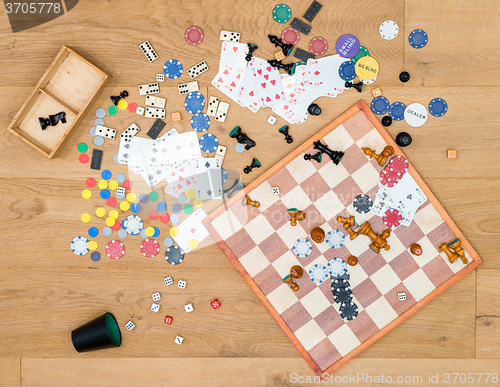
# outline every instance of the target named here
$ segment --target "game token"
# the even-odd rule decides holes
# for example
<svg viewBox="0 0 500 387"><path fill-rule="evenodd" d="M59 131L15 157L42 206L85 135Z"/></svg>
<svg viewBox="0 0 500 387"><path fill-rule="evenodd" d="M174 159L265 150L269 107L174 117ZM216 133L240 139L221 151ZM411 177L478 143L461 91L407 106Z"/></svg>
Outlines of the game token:
<svg viewBox="0 0 500 387"><path fill-rule="evenodd" d="M94 121L94 126L103 126L104 124L104 120L100 118L96 118Z"/></svg>
<svg viewBox="0 0 500 387"><path fill-rule="evenodd" d="M309 276L312 281L318 285L319 285L325 281L328 277L328 272L325 266L323 265L315 264L309 271Z"/></svg>
<svg viewBox="0 0 500 387"><path fill-rule="evenodd" d="M201 150L207 153L211 153L216 151L219 144L219 142L218 138L214 135L210 133L203 135L200 139L199 143L200 147ZM239 144L242 145L244 144Z"/></svg>
<svg viewBox="0 0 500 387"><path fill-rule="evenodd" d="M124 174L122 173L118 173L116 176L116 181L120 184L124 182L126 178Z"/></svg>
<svg viewBox="0 0 500 387"><path fill-rule="evenodd" d="M343 275L344 275L347 270L346 264L345 261L340 258L333 258L328 262L327 267L328 272L331 277L339 277Z"/></svg>
<svg viewBox="0 0 500 387"><path fill-rule="evenodd" d="M194 46L198 45L203 41L204 37L203 31L198 27L196 26L190 26L185 32L184 36L187 43Z"/></svg>
<svg viewBox="0 0 500 387"><path fill-rule="evenodd" d="M106 111L102 108L98 108L96 111L96 116L99 118L104 118L106 114Z"/></svg>
<svg viewBox="0 0 500 387"><path fill-rule="evenodd" d="M104 144L104 138L98 135L94 137L94 144L98 146L100 146Z"/></svg>
<svg viewBox="0 0 500 387"><path fill-rule="evenodd" d="M406 158L402 156L397 156L392 158L390 162L387 166L386 169L399 176L400 176L407 172L409 164Z"/></svg>
<svg viewBox="0 0 500 387"><path fill-rule="evenodd" d="M360 80L365 81L365 80L369 81L378 75L379 65L375 58L368 56L364 56L357 61L355 65L355 71Z"/></svg>
<svg viewBox="0 0 500 387"><path fill-rule="evenodd" d="M325 240L328 246L335 249L335 248L339 248L343 246L344 244L345 237L343 233L339 230L332 230L327 233Z"/></svg>
<svg viewBox="0 0 500 387"><path fill-rule="evenodd" d="M245 145L240 143L238 143L235 145L235 149L237 153L242 153L245 149Z"/></svg>
<svg viewBox="0 0 500 387"><path fill-rule="evenodd" d="M191 119L191 125L194 130L198 132L203 132L207 130L210 126L210 120L207 114L203 113L198 113L193 115Z"/></svg>
<svg viewBox="0 0 500 387"><path fill-rule="evenodd" d="M304 238L299 238L295 243L293 247L293 251L296 256L302 258L308 257L311 254L312 250L312 245L310 241Z"/></svg>
<svg viewBox="0 0 500 387"><path fill-rule="evenodd" d="M129 102L127 108L131 113L135 113L137 111L137 107L138 107L137 103L133 102Z"/></svg>
<svg viewBox="0 0 500 387"><path fill-rule="evenodd" d="M145 229L142 229L139 235L144 239L148 238L148 234L147 236L146 231Z"/></svg>
<svg viewBox="0 0 500 387"><path fill-rule="evenodd" d="M107 180L108 180L112 177L112 173L108 170L103 170L101 173L101 175L102 179Z"/></svg>
<svg viewBox="0 0 500 387"><path fill-rule="evenodd" d="M101 254L99 252L95 251L91 253L91 260L95 262L99 261L101 258Z"/></svg>
<svg viewBox="0 0 500 387"><path fill-rule="evenodd" d="M110 196L111 195L109 190L107 189L102 189L100 192L100 197L103 199L108 199Z"/></svg>
<svg viewBox="0 0 500 387"><path fill-rule="evenodd" d="M166 261L173 265L176 265L181 263L184 259L184 253L180 247L178 246L170 246L172 247L168 247L165 253L165 255Z"/></svg>
<svg viewBox="0 0 500 387"><path fill-rule="evenodd" d="M380 25L379 32L382 37L387 40L391 40L398 36L399 28L397 24L397 23L391 20L386 20Z"/></svg>
<svg viewBox="0 0 500 387"><path fill-rule="evenodd" d="M112 210L110 211L109 211L108 215L116 220L119 216L119 214L117 210Z"/></svg>
<svg viewBox="0 0 500 387"><path fill-rule="evenodd" d="M179 235L179 230L176 226L170 228L169 233L172 237L175 237Z"/></svg>
<svg viewBox="0 0 500 387"><path fill-rule="evenodd" d="M277 22L282 24L287 22L291 19L292 14L291 10L289 6L285 4L277 4L273 9L272 13L273 19Z"/></svg>
<svg viewBox="0 0 500 387"><path fill-rule="evenodd" d="M81 216L81 221L85 223L86 223L90 222L91 218L90 214L86 213L83 213Z"/></svg>
<svg viewBox="0 0 500 387"><path fill-rule="evenodd" d="M71 243L71 249L74 254L79 255L84 255L89 252L88 244L89 242L87 238L80 236L78 236L73 239Z"/></svg>
<svg viewBox="0 0 500 387"><path fill-rule="evenodd" d="M294 46L298 44L300 40L300 34L296 29L292 27L288 27L282 31L281 37L281 41L285 44L290 44L294 45Z"/></svg>
<svg viewBox="0 0 500 387"><path fill-rule="evenodd" d="M199 244L197 240L195 239L191 239L188 243L189 247L192 249L193 249L197 248Z"/></svg>
<svg viewBox="0 0 500 387"><path fill-rule="evenodd" d="M90 188L91 188L95 187L96 183L96 180L93 178L91 177L86 179L86 186Z"/></svg>
<svg viewBox="0 0 500 387"><path fill-rule="evenodd" d="M125 248L122 242L115 240L111 240L106 246L106 252L109 258L113 259L117 259L121 258L124 254L125 252Z"/></svg>
<svg viewBox="0 0 500 387"><path fill-rule="evenodd" d="M387 227L394 228L400 225L402 220L402 216L400 212L396 209L389 209L384 213L383 220L384 223Z"/></svg>
<svg viewBox="0 0 500 387"><path fill-rule="evenodd" d="M158 202L160 203L157 203L156 207L157 211L162 212L166 211L167 209L167 204L163 202Z"/></svg>
<svg viewBox="0 0 500 387"><path fill-rule="evenodd" d="M143 193L139 195L139 202L145 204L148 202L149 202L149 198L148 194L145 194Z"/></svg>
<svg viewBox="0 0 500 387"><path fill-rule="evenodd" d="M176 203L172 205L172 212L176 213L180 213L182 210L182 206L178 203Z"/></svg>
<svg viewBox="0 0 500 387"><path fill-rule="evenodd" d="M154 191L153 191L149 193L149 199L152 201L157 201L159 197L159 196L158 192Z"/></svg>
<svg viewBox="0 0 500 387"><path fill-rule="evenodd" d="M221 168L221 174L222 184L223 186L226 182L228 178L228 176L227 171L223 168Z"/></svg>
<svg viewBox="0 0 500 387"><path fill-rule="evenodd" d="M141 243L140 249L143 256L148 257L155 257L159 252L160 248L159 244L156 240L148 238Z"/></svg>
<svg viewBox="0 0 500 387"><path fill-rule="evenodd" d="M190 199L194 199L196 196L196 191L192 189L190 189L186 192L186 196ZM222 168L221 169L222 171Z"/></svg>
<svg viewBox="0 0 500 387"><path fill-rule="evenodd" d="M353 201L353 206L355 210L359 213L368 213L372 207L373 203L372 199L368 196L364 194L359 194L361 195L356 196L354 200Z"/></svg>
<svg viewBox="0 0 500 387"><path fill-rule="evenodd" d="M116 154L113 156L113 161L118 164L120 164L118 160L118 156L120 155Z"/></svg>
<svg viewBox="0 0 500 387"><path fill-rule="evenodd" d="M388 112L390 117L394 120L396 121L400 121L404 119L404 114L406 107L406 105L400 102L395 102L391 104L391 105Z"/></svg>
<svg viewBox="0 0 500 387"><path fill-rule="evenodd" d="M112 105L110 105L107 109L107 113L111 116L112 116L116 115L118 110L116 106Z"/></svg>
<svg viewBox="0 0 500 387"><path fill-rule="evenodd" d="M128 102L124 99L121 100L117 102L119 103L117 105L120 110L124 110L127 109L128 105Z"/></svg>
<svg viewBox="0 0 500 387"><path fill-rule="evenodd" d="M117 232L117 236L122 239L126 238L128 234L123 228L120 228Z"/></svg>
<svg viewBox="0 0 500 387"><path fill-rule="evenodd" d="M184 213L187 214L191 214L193 211L193 206L190 204L186 204L183 208Z"/></svg>
<svg viewBox="0 0 500 387"><path fill-rule="evenodd" d="M339 76L345 81L349 81L353 80L356 76L355 68L355 64L351 61L349 60L342 63L339 68Z"/></svg>
<svg viewBox="0 0 500 387"><path fill-rule="evenodd" d="M156 210L151 210L149 213L149 217L151 220L155 220L158 219L159 215L159 212Z"/></svg>
<svg viewBox="0 0 500 387"><path fill-rule="evenodd" d="M121 224L121 223L117 221L114 222L116 223L112 226L111 227L112 230L116 231L120 230L121 227L122 229Z"/></svg>
<svg viewBox="0 0 500 387"><path fill-rule="evenodd" d="M108 216L105 221L106 225L109 227L111 227L115 225L116 221L116 219L110 216Z"/></svg>
<svg viewBox="0 0 500 387"><path fill-rule="evenodd" d="M336 50L338 54L342 57L347 58L351 58L357 55L360 48L360 44L358 39L354 35L346 34L339 37L336 43Z"/></svg>
<svg viewBox="0 0 500 387"><path fill-rule="evenodd" d="M186 96L185 103L185 107L187 111L191 114L195 114L199 113L203 110L205 102L204 96L201 93L197 92L191 92Z"/></svg>
<svg viewBox="0 0 500 387"><path fill-rule="evenodd" d="M99 232L99 230L95 227L90 227L88 231L88 233L90 237L94 237L98 236Z"/></svg>
<svg viewBox="0 0 500 387"><path fill-rule="evenodd" d="M153 226L154 230L153 238L157 238L160 234L160 231L158 227L154 227Z"/></svg>
<svg viewBox="0 0 500 387"><path fill-rule="evenodd" d="M408 38L409 42L410 45L414 48L419 49L425 47L428 41L428 36L426 32L420 29L416 29L411 32Z"/></svg>
<svg viewBox="0 0 500 387"><path fill-rule="evenodd" d="M194 199L193 202L194 207L198 208L202 206L203 205L203 201L199 199Z"/></svg>
<svg viewBox="0 0 500 387"><path fill-rule="evenodd" d="M369 51L366 47L362 46L360 46L360 48L357 54L353 57L350 60L355 63L362 57L371 55L370 54Z"/></svg>
<svg viewBox="0 0 500 387"><path fill-rule="evenodd" d="M390 177L386 174L384 174L384 171L383 171L380 176L380 183L384 186L389 188L392 187L397 184L398 180L396 178L392 178Z"/></svg>
<svg viewBox="0 0 500 387"><path fill-rule="evenodd" d="M153 236L155 232L154 228L151 226L149 226L145 228L145 234L149 237Z"/></svg>
<svg viewBox="0 0 500 387"><path fill-rule="evenodd" d="M170 219L170 217L168 213L164 213L160 215L160 221L163 223L168 223Z"/></svg>
<svg viewBox="0 0 500 387"><path fill-rule="evenodd" d="M130 203L127 201L122 201L120 204L120 209L123 211L128 211L130 208Z"/></svg>
<svg viewBox="0 0 500 387"><path fill-rule="evenodd" d="M88 149L88 148L87 144L82 142L78 144L77 149L80 153L85 153Z"/></svg>
<svg viewBox="0 0 500 387"><path fill-rule="evenodd" d="M429 111L432 115L436 117L440 117L447 113L448 108L447 104L445 100L441 98L436 98L432 100L431 100L428 106Z"/></svg>
<svg viewBox="0 0 500 387"><path fill-rule="evenodd" d="M85 199L90 199L92 196L92 192L88 189L84 189L82 192L82 197Z"/></svg>
<svg viewBox="0 0 500 387"><path fill-rule="evenodd" d="M117 189L119 185L117 181L116 180L112 180L110 181L109 181L108 185L111 190L115 190Z"/></svg>
<svg viewBox="0 0 500 387"><path fill-rule="evenodd" d="M128 180L125 180L122 185L123 185L123 187L127 190L131 190L133 186L133 185L132 181Z"/></svg>
<svg viewBox="0 0 500 387"><path fill-rule="evenodd" d="M185 204L189 202L189 200L185 194L180 194L177 199L180 204Z"/></svg>
<svg viewBox="0 0 500 387"><path fill-rule="evenodd" d="M388 112L390 105L390 104L387 98L383 96L378 96L371 101L371 108L372 112L378 115L382 115Z"/></svg>
<svg viewBox="0 0 500 387"><path fill-rule="evenodd" d="M338 277L335 277L331 276L332 283L335 279L342 280L349 281L350 279L350 275L348 271L346 270L343 274Z"/></svg>
<svg viewBox="0 0 500 387"><path fill-rule="evenodd" d="M419 103L412 103L405 108L404 118L408 125L415 127L419 127L423 125L427 120L428 116L426 107Z"/></svg>
<svg viewBox="0 0 500 387"><path fill-rule="evenodd" d="M316 37L310 40L309 47L310 52L316 56L322 55L325 54L328 49L328 44L326 40L322 37Z"/></svg>
<svg viewBox="0 0 500 387"><path fill-rule="evenodd" d="M88 249L91 251L93 251L97 249L98 245L96 241L89 241L88 244Z"/></svg>
<svg viewBox="0 0 500 387"><path fill-rule="evenodd" d="M333 279L332 278L332 283L331 288L332 292L339 288L350 288L350 285L348 280L344 278L339 278L341 277Z"/></svg>
<svg viewBox="0 0 500 387"><path fill-rule="evenodd" d="M116 205L117 201L115 197L111 197L110 195L110 197L106 199L106 204L110 207L114 207Z"/></svg>
<svg viewBox="0 0 500 387"><path fill-rule="evenodd" d="M94 132L96 132L96 128L94 127L92 127L89 131L89 132L92 137L96 137L96 133Z"/></svg>
<svg viewBox="0 0 500 387"><path fill-rule="evenodd" d="M173 245L173 241L172 238L166 237L168 238L164 238L163 242L164 246L168 248L169 247Z"/></svg>
<svg viewBox="0 0 500 387"><path fill-rule="evenodd" d="M169 59L164 65L164 74L170 79L176 79L182 75L183 71L183 67L181 63L177 60L173 59Z"/></svg>
<svg viewBox="0 0 500 387"><path fill-rule="evenodd" d="M95 212L98 217L102 217L106 215L106 210L102 207L98 207Z"/></svg>
<svg viewBox="0 0 500 387"><path fill-rule="evenodd" d="M358 308L356 304L351 302L347 302L349 303L342 303L339 309L340 316L345 320L343 321L349 321L354 319L358 314Z"/></svg>
<svg viewBox="0 0 500 387"><path fill-rule="evenodd" d="M111 228L106 226L106 227L103 228L102 232L104 236L108 236L112 235L112 231L113 231Z"/></svg>
<svg viewBox="0 0 500 387"><path fill-rule="evenodd" d="M127 202L128 200L131 203L136 201L137 199L137 197L135 193L131 192L126 195Z"/></svg>
<svg viewBox="0 0 500 387"><path fill-rule="evenodd" d="M143 228L143 222L141 218L139 216L135 215L130 215L125 219L123 223L123 227L128 233L132 235L136 235L140 233L140 232Z"/></svg>
<svg viewBox="0 0 500 387"><path fill-rule="evenodd" d="M334 301L339 304L350 302L352 301L353 297L353 296L352 292L350 288L338 288L333 292Z"/></svg>
<svg viewBox="0 0 500 387"><path fill-rule="evenodd" d="M135 214L140 212L141 211L141 207L139 203L132 203L130 207L131 212Z"/></svg>
<svg viewBox="0 0 500 387"><path fill-rule="evenodd" d="M178 214L174 214L170 215L170 220L172 224L175 224L179 222L180 218Z"/></svg>
<svg viewBox="0 0 500 387"><path fill-rule="evenodd" d="M363 84L367 85L371 84L375 82L377 78L377 76L374 76L376 77L370 80L365 80L364 79Z"/></svg>
<svg viewBox="0 0 500 387"><path fill-rule="evenodd" d="M102 190L102 189L106 189L108 186L108 182L106 180L102 179L97 183L98 188Z"/></svg>

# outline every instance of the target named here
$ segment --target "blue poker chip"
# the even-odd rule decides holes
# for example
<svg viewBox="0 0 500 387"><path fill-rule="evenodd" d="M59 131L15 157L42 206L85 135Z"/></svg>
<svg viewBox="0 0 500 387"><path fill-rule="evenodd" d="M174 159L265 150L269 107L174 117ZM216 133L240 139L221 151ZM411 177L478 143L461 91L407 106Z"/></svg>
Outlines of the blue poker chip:
<svg viewBox="0 0 500 387"><path fill-rule="evenodd" d="M355 69L355 63L350 60L349 60L342 63L339 68L339 76L345 81L349 81L353 80L356 76Z"/></svg>
<svg viewBox="0 0 500 387"><path fill-rule="evenodd" d="M378 115L382 115L388 112L389 108L390 108L390 104L387 98L383 96L379 96L375 98L374 98L371 103L371 108L372 112Z"/></svg>
<svg viewBox="0 0 500 387"><path fill-rule="evenodd" d="M88 231L89 236L93 238L98 236L99 232L99 230L95 227L90 227Z"/></svg>
<svg viewBox="0 0 500 387"><path fill-rule="evenodd" d="M440 98L436 98L429 102L428 109L431 114L436 117L440 117L447 113L448 108L447 103L444 99Z"/></svg>
<svg viewBox="0 0 500 387"><path fill-rule="evenodd" d="M135 214L140 212L141 211L141 207L139 203L132 203L130 207L131 212Z"/></svg>
<svg viewBox="0 0 500 387"><path fill-rule="evenodd" d="M203 113L196 113L198 114L194 114L191 120L191 125L194 130L198 132L203 132L207 130L210 126L210 120L207 114Z"/></svg>
<svg viewBox="0 0 500 387"><path fill-rule="evenodd" d="M210 134L206 134L201 137L199 142L201 150L207 153L211 153L216 151L219 144L219 142L216 136L212 134L208 133Z"/></svg>
<svg viewBox="0 0 500 387"><path fill-rule="evenodd" d="M300 258L304 258L309 256L311 254L312 250L312 245L310 241L304 238L300 238L298 239L297 239L293 247L293 251L296 256Z"/></svg>
<svg viewBox="0 0 500 387"><path fill-rule="evenodd" d="M165 212L167 209L167 204L164 202L160 202L158 203L157 203L156 207L157 211L161 212Z"/></svg>
<svg viewBox="0 0 500 387"><path fill-rule="evenodd" d="M173 59L169 59L164 65L164 74L170 79L176 79L180 77L183 72L183 67L181 63L177 60Z"/></svg>
<svg viewBox="0 0 500 387"><path fill-rule="evenodd" d="M149 195L144 193L143 193L141 194L140 194L139 198L139 202L144 204L148 202L149 200Z"/></svg>
<svg viewBox="0 0 500 387"><path fill-rule="evenodd" d="M160 231L158 227L154 227L155 232L153 236L151 237L156 238L160 235Z"/></svg>
<svg viewBox="0 0 500 387"><path fill-rule="evenodd" d="M342 247L344 245L345 235L340 230L336 229L328 232L326 236L325 241L329 247L334 249Z"/></svg>
<svg viewBox="0 0 500 387"><path fill-rule="evenodd" d="M222 185L224 185L226 182L228 178L228 175L225 169L223 168L221 168Z"/></svg>
<svg viewBox="0 0 500 387"><path fill-rule="evenodd" d="M102 179L107 180L109 180L112 176L112 175L111 171L107 170L103 170L101 173L101 175Z"/></svg>
<svg viewBox="0 0 500 387"><path fill-rule="evenodd" d="M139 216L135 215L130 215L125 219L123 223L123 227L126 231L132 235L136 235L140 233L140 232L143 228L143 221Z"/></svg>
<svg viewBox="0 0 500 387"><path fill-rule="evenodd" d="M408 38L409 42L409 43L413 48L418 49L424 48L428 41L428 36L426 32L420 29L416 29L411 32Z"/></svg>
<svg viewBox="0 0 500 387"><path fill-rule="evenodd" d="M390 107L388 112L390 117L394 120L396 121L400 121L404 119L404 113L406 109L406 105L400 102L394 102Z"/></svg>
<svg viewBox="0 0 500 387"><path fill-rule="evenodd" d="M89 242L87 238L80 236L78 236L73 239L71 243L71 249L74 254L79 255L79 256L84 255L89 252L88 244Z"/></svg>
<svg viewBox="0 0 500 387"><path fill-rule="evenodd" d="M111 195L110 191L108 189L104 189L100 191L100 197L103 199L108 199Z"/></svg>
<svg viewBox="0 0 500 387"><path fill-rule="evenodd" d="M99 252L95 251L94 250L91 254L91 260L95 262L99 261L101 258L101 254Z"/></svg>
<svg viewBox="0 0 500 387"><path fill-rule="evenodd" d="M197 92L192 92L187 95L185 101L185 107L187 111L191 114L195 114L199 113L203 110L205 102L205 98L204 97L201 93Z"/></svg>

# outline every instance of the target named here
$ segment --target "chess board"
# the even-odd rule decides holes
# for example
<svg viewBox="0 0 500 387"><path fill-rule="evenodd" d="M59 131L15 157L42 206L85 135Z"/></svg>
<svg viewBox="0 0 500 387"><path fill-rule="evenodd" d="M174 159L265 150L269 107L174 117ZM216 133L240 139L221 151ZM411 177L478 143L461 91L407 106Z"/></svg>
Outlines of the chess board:
<svg viewBox="0 0 500 387"><path fill-rule="evenodd" d="M360 147L368 147L379 152L387 145L394 146L396 156L405 156L365 103L361 101L311 138L207 217L204 223L216 241L316 374L331 373L347 362L405 320L481 263L481 259L420 177L410 163L408 171L429 199L418 210L409 226L397 226L387 240L391 250L376 253L369 248L370 238L362 234L351 241L346 230L336 219L339 215L345 217L355 215L357 227L367 220L379 235L386 228L381 217L372 213L360 214L353 209L353 199L362 192L375 199L382 167L363 153ZM355 319L346 322L339 316L339 306L334 300L329 279L317 286L309 277L308 271L315 264L327 265L328 261L336 257L346 260L350 255L358 256L359 264L348 267L354 303L358 304L359 314ZM336 228L346 234L345 243L341 248L330 248L325 242L316 245L308 235L314 227L321 227L327 232ZM304 153L314 154L313 142L321 139L330 149L345 151L345 156L337 167L325 154L321 163L303 160ZM459 259L452 264L438 246L460 238L469 261L466 265ZM299 258L293 252L292 247L298 238L308 238L314 248L307 258ZM303 277L294 280L300 288L296 293L283 280L295 264L304 267ZM294 207L305 211L307 217L292 228L287 210ZM259 208L241 205L244 194L261 203ZM414 243L419 243L423 250L422 256L411 255L409 248ZM403 301L398 300L397 292L406 292L407 298ZM279 187L279 195L272 193L271 187Z"/></svg>

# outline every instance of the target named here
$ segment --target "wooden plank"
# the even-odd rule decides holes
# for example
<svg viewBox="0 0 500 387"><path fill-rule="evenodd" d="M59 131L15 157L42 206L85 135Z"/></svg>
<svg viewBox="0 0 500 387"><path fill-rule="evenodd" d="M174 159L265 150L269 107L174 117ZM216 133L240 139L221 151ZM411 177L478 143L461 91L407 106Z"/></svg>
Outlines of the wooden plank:
<svg viewBox="0 0 500 387"><path fill-rule="evenodd" d="M499 275L500 277L500 270L486 270L482 269L477 272L478 283L477 288L476 330L476 358L500 358L500 301L498 297L500 290Z"/></svg>
<svg viewBox="0 0 500 387"><path fill-rule="evenodd" d="M21 362L19 358L0 358L0 387L21 387Z"/></svg>

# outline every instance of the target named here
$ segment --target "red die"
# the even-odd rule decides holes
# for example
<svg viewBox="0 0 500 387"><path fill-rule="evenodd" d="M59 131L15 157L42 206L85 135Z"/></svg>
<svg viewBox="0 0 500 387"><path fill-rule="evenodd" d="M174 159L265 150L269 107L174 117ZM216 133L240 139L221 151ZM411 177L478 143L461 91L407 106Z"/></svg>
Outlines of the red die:
<svg viewBox="0 0 500 387"><path fill-rule="evenodd" d="M215 299L215 300L211 302L211 306L215 309L217 309L221 305L217 299Z"/></svg>
<svg viewBox="0 0 500 387"><path fill-rule="evenodd" d="M166 324L171 324L172 320L172 317L166 316L165 321Z"/></svg>

